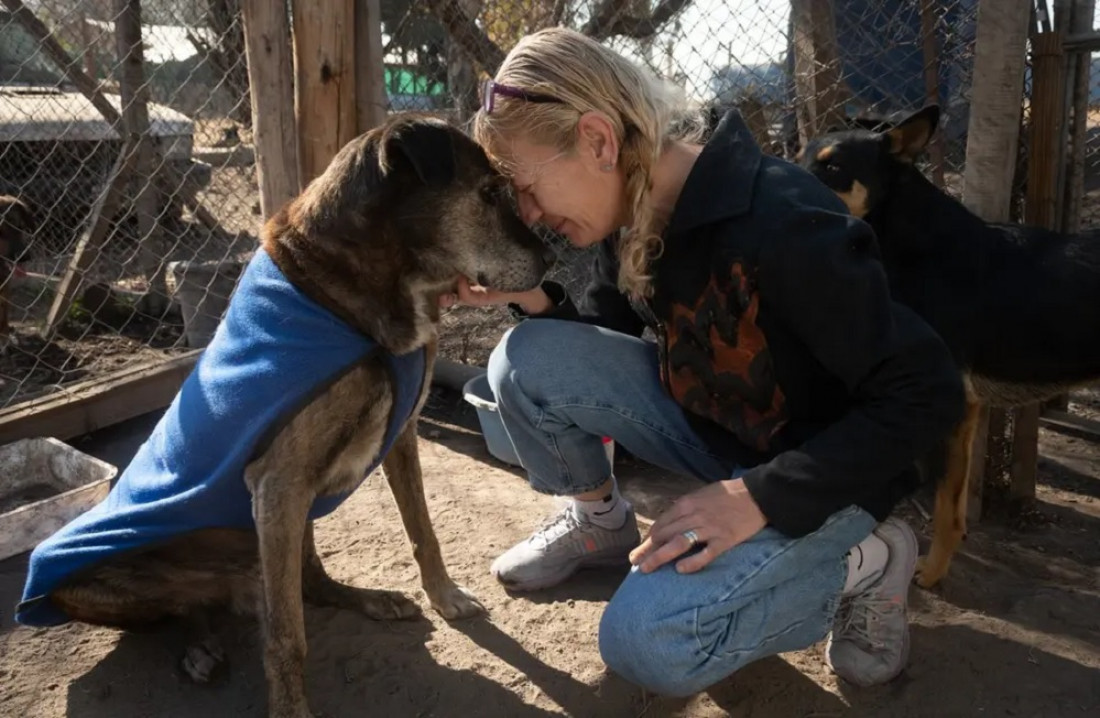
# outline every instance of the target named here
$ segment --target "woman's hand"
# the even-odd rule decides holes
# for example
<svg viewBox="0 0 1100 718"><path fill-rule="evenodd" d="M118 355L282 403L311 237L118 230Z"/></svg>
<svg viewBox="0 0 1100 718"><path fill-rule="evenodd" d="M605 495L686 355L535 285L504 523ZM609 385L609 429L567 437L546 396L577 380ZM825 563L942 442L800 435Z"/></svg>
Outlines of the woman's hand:
<svg viewBox="0 0 1100 718"><path fill-rule="evenodd" d="M681 573L693 573L703 568L721 554L753 536L765 526L767 521L741 479L731 479L709 484L680 498L653 524L647 537L630 555L630 561L644 572L650 572L690 550L693 544L682 534L693 530L702 550L676 563L676 570Z"/></svg>
<svg viewBox="0 0 1100 718"><path fill-rule="evenodd" d="M513 303L518 305L527 313L531 315L543 313L552 308L552 302L544 290L540 287L525 292L509 293L471 284L465 276L459 276L456 283L456 293L446 293L439 296L439 306L444 309L460 304L476 307L485 307Z"/></svg>

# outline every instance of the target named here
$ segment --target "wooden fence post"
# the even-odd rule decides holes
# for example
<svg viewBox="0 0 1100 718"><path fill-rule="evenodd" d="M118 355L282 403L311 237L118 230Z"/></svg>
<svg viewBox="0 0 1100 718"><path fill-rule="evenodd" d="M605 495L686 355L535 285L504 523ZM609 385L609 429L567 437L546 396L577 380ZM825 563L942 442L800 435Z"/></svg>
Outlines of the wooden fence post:
<svg viewBox="0 0 1100 718"><path fill-rule="evenodd" d="M796 94L800 145L805 146L807 141L831 126L840 126L845 119L845 104L849 98L847 86L842 77L836 35L834 8L831 0L792 0L791 7Z"/></svg>
<svg viewBox="0 0 1100 718"><path fill-rule="evenodd" d="M1028 183L1025 217L1026 224L1054 230L1056 222L1058 176L1064 149L1063 113L1066 94L1062 32L1040 32L1032 36L1032 96L1030 110L1030 150L1028 156ZM1015 409L1009 496L1014 499L1026 501L1035 498L1038 451L1040 407L1038 403Z"/></svg>
<svg viewBox="0 0 1100 718"><path fill-rule="evenodd" d="M385 85L380 0L355 0L355 53L356 73L357 133L362 133L382 123L386 118L389 105Z"/></svg>
<svg viewBox="0 0 1100 718"><path fill-rule="evenodd" d="M332 0L322 3L292 0L293 39L296 74L296 99L300 180L303 187L322 173L338 150L358 135L358 110L356 94L355 0Z"/></svg>
<svg viewBox="0 0 1100 718"><path fill-rule="evenodd" d="M252 119L262 214L265 222L283 205L295 197L300 191L298 139L294 107L294 79L290 28L285 3L266 0L242 0L246 53L250 86Z"/></svg>
<svg viewBox="0 0 1100 718"><path fill-rule="evenodd" d="M1026 46L1030 13L1029 4L1013 0L983 0L978 6L975 52L963 193L963 201L973 211L987 221L1003 222L1008 220L1022 106L1021 98L1026 56ZM968 519L977 520L981 515L982 488L990 419L988 410L984 408L974 444L969 485Z"/></svg>
<svg viewBox="0 0 1100 718"><path fill-rule="evenodd" d="M145 79L140 0L115 0L115 28L117 52L120 65L120 92L123 118L122 129L126 137L124 145L135 147L137 155L134 173L139 184L134 205L141 247L142 269L147 278L148 284L143 303L144 310L158 316L168 309L169 302L166 283L166 251L160 236L158 187L154 175L159 164L153 140L149 133L149 90Z"/></svg>

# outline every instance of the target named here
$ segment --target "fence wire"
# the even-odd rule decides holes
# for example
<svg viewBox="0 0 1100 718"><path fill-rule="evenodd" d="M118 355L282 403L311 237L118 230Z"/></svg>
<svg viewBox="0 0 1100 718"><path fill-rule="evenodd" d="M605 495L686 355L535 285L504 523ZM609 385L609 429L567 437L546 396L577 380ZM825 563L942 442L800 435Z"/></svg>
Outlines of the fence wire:
<svg viewBox="0 0 1100 718"><path fill-rule="evenodd" d="M21 260L13 275L1 278L7 314L0 365L0 408L116 369L153 362L203 344L256 243L260 222L240 0L25 0L25 11L12 12L15 0L0 3L0 193L21 199L31 211L26 248L0 247ZM738 107L766 151L791 159L805 137L857 115L895 118L936 100L943 111L940 149L947 189L957 191L964 163L977 0L381 0L386 92L391 110L433 110L462 123L476 109L478 81L523 35L548 25L566 25L587 33L680 84L702 117L714 108ZM511 321L505 312L459 309L447 315L441 353L452 358L481 364ZM76 87L75 78L83 75L127 120L143 120L122 98L147 99L148 128L130 163L119 163L126 136ZM1100 106L1090 112L1082 224L1100 221L1100 201L1100 155L1095 141ZM587 277L589 256L554 239L562 257L553 274L577 295ZM93 233L97 213L117 166L132 165L104 233ZM143 62L135 76L131 42L139 34ZM18 213L0 204L2 227L20 223ZM81 280L69 298L67 273ZM52 314L57 332L42 332ZM81 253L81 239L100 240Z"/></svg>
<svg viewBox="0 0 1100 718"><path fill-rule="evenodd" d="M18 266L2 278L7 312L0 363L0 407L113 371L161 360L202 342L200 325L187 337L183 315L208 306L218 315L240 266L254 246L259 217L250 132L250 109L239 0L162 1L96 0L29 0L15 13L9 1L0 10L0 194L19 199L28 214L0 204L2 238L24 229L22 246L0 246ZM93 234L97 205L103 200L125 146L123 131L79 90L73 76L82 74L116 112L130 119L122 96L147 99L143 147L132 147L133 167L120 182L117 207L102 214L104 232ZM135 84L123 71L132 39L138 39L142 60ZM81 280L70 297L63 289L67 273ZM80 240L99 239L79 252ZM52 332L43 332L53 313Z"/></svg>

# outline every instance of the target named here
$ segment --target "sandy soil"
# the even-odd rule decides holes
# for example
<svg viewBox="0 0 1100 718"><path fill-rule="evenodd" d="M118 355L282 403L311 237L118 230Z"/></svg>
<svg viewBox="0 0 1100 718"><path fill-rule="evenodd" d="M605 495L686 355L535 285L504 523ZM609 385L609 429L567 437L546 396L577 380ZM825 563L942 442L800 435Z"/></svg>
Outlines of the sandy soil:
<svg viewBox="0 0 1100 718"><path fill-rule="evenodd" d="M452 574L481 598L489 610L487 618L448 623L427 609L423 619L380 624L346 611L307 608L308 688L314 710L322 716L661 716L696 718L715 716L1080 716L1100 714L1100 448L1083 438L1044 431L1040 501L1025 521L997 514L973 529L945 584L935 591L912 588L913 644L909 669L890 685L864 691L839 684L822 665L822 646L761 661L707 691L687 699L659 699L607 672L599 658L595 633L600 613L623 573L586 573L565 586L535 595L509 595L487 574L490 560L555 510L555 501L530 491L519 473L488 456L471 411L455 393L434 394L421 426L423 466L431 511ZM12 626L10 610L21 592L26 556L0 563L0 715L35 717L262 716L265 702L257 632L250 621L231 627L226 639L231 661L225 680L203 688L189 683L176 668L183 637L175 627L135 635L75 625L41 631ZM353 584L418 590L418 575L385 483L374 476L338 511L318 524L320 550L333 576ZM694 484L622 457L616 469L647 525L671 499ZM929 528L909 503L902 508L927 539Z"/></svg>

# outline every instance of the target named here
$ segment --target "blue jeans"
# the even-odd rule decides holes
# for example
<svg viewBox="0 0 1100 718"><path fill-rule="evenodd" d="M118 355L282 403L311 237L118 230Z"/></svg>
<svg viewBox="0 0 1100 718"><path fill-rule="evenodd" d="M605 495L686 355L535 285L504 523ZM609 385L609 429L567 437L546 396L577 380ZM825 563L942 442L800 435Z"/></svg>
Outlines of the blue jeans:
<svg viewBox="0 0 1100 718"><path fill-rule="evenodd" d="M655 693L685 696L701 691L758 658L811 646L829 633L846 575L848 550L868 536L876 524L873 516L854 506L838 512L813 534L792 540L769 526L694 574L678 574L670 563L648 575L632 570L611 599L599 624L599 647L604 661L612 670ZM532 318L510 330L490 357L489 377L505 427L535 491L567 497L595 489L610 477L600 437L609 436L638 458L671 471L711 482L736 476L739 468L709 451L660 384L654 343L578 322Z"/></svg>

